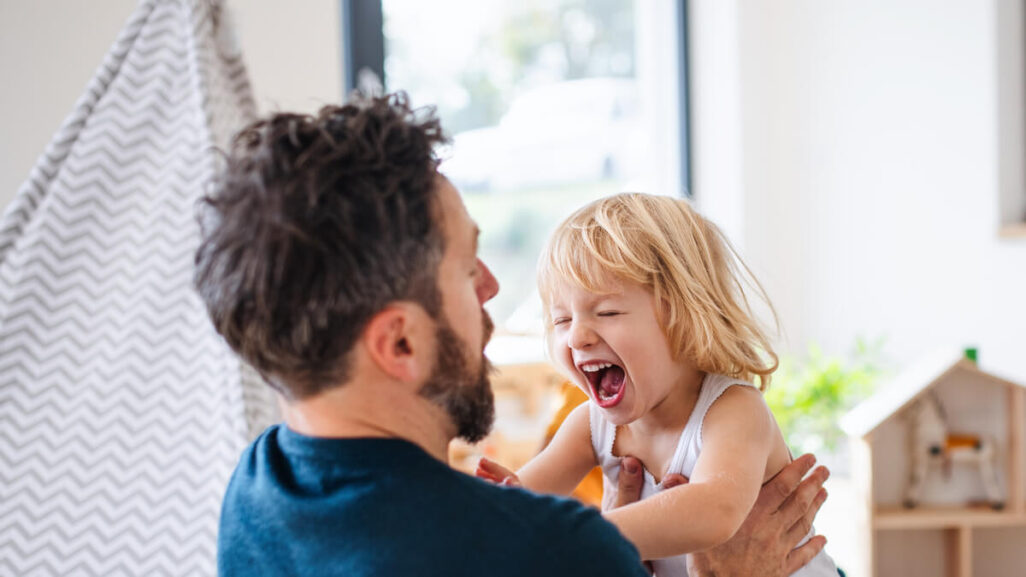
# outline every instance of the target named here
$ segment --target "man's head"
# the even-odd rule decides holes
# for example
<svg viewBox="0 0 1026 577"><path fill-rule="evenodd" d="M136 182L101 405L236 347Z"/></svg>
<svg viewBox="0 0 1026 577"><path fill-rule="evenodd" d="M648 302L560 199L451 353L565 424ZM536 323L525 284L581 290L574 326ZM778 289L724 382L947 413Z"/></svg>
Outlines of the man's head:
<svg viewBox="0 0 1026 577"><path fill-rule="evenodd" d="M455 396L485 398L483 411L491 413L491 393L484 376L486 394L469 385L488 373L483 353L486 317L481 305L498 290L494 278L475 256L476 230L453 186L438 174L434 147L445 140L437 118L412 110L402 95L324 107L317 116L277 113L248 126L234 140L213 193L204 199L203 238L196 256L195 282L216 329L236 352L255 367L275 389L289 400L302 400L349 382L355 375L354 351L362 340L364 351L392 340L394 358L368 356L384 373L425 383L422 394L438 403L464 407L468 403L446 399L436 382L455 382ZM451 352L460 349L459 361ZM454 417L458 429L466 428Z"/></svg>

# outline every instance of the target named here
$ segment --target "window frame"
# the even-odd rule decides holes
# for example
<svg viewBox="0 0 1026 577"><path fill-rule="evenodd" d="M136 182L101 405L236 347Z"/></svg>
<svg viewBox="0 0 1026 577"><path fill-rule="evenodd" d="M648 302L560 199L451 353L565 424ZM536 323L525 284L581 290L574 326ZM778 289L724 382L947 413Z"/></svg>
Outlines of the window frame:
<svg viewBox="0 0 1026 577"><path fill-rule="evenodd" d="M368 71L374 74L384 87L385 75L384 71L385 51L384 23L382 0L340 0L341 18L343 95L349 95L360 86L361 71Z"/></svg>
<svg viewBox="0 0 1026 577"><path fill-rule="evenodd" d="M342 61L343 65L344 94L348 95L360 85L360 76L368 71L374 73L380 81L381 86L385 85L384 61L385 57L385 43L383 9L383 0L341 0ZM690 85L688 51L689 41L688 0L675 0L677 8L677 24L676 45L678 53L678 80L679 96L678 107L680 148L679 177L686 196L690 198L694 196L691 165Z"/></svg>

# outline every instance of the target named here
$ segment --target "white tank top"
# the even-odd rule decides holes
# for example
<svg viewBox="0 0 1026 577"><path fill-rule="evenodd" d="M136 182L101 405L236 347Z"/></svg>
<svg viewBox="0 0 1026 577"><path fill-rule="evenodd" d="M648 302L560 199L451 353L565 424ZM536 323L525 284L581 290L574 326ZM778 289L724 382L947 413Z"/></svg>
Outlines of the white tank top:
<svg viewBox="0 0 1026 577"><path fill-rule="evenodd" d="M709 407L731 386L755 386L750 383L722 375L707 374L702 383L698 399L690 417L682 432L668 468L662 479L674 472L690 478L702 448L702 426ZM603 473L603 510L607 510L615 499L621 458L613 455L617 427L606 420L597 405L589 401L590 428L592 445ZM834 561L822 550L811 562L791 575L801 577L837 577L838 573ZM656 577L687 577L687 555L652 560ZM643 500L662 490L661 483L656 485L654 477L648 470L644 470L644 481L641 494ZM798 546L808 541L815 534L813 529Z"/></svg>

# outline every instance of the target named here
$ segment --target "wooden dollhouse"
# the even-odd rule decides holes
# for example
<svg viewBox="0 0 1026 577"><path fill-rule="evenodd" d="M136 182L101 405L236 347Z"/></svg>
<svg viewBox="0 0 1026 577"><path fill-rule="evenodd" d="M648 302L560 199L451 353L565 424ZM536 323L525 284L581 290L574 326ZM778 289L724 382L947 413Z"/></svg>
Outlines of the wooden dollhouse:
<svg viewBox="0 0 1026 577"><path fill-rule="evenodd" d="M980 369L974 361L963 354L943 352L924 359L845 416L840 425L851 438L853 478L857 491L863 565L851 574L863 577L919 576L996 577L1026 575L1026 394L1024 387Z"/></svg>

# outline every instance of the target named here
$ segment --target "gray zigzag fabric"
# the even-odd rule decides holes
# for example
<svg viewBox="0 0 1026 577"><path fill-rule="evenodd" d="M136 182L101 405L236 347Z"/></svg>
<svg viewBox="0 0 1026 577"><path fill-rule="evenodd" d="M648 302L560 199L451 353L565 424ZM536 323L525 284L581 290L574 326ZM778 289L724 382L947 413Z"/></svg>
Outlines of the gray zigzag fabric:
<svg viewBox="0 0 1026 577"><path fill-rule="evenodd" d="M212 176L216 160L213 147L223 147L232 133L255 114L243 63L232 45L219 2L208 0L142 0L86 91L0 222L0 575L215 575L217 515L226 482L244 444L276 416L267 387L231 353L212 329L191 283L193 253L198 241L195 203Z"/></svg>

